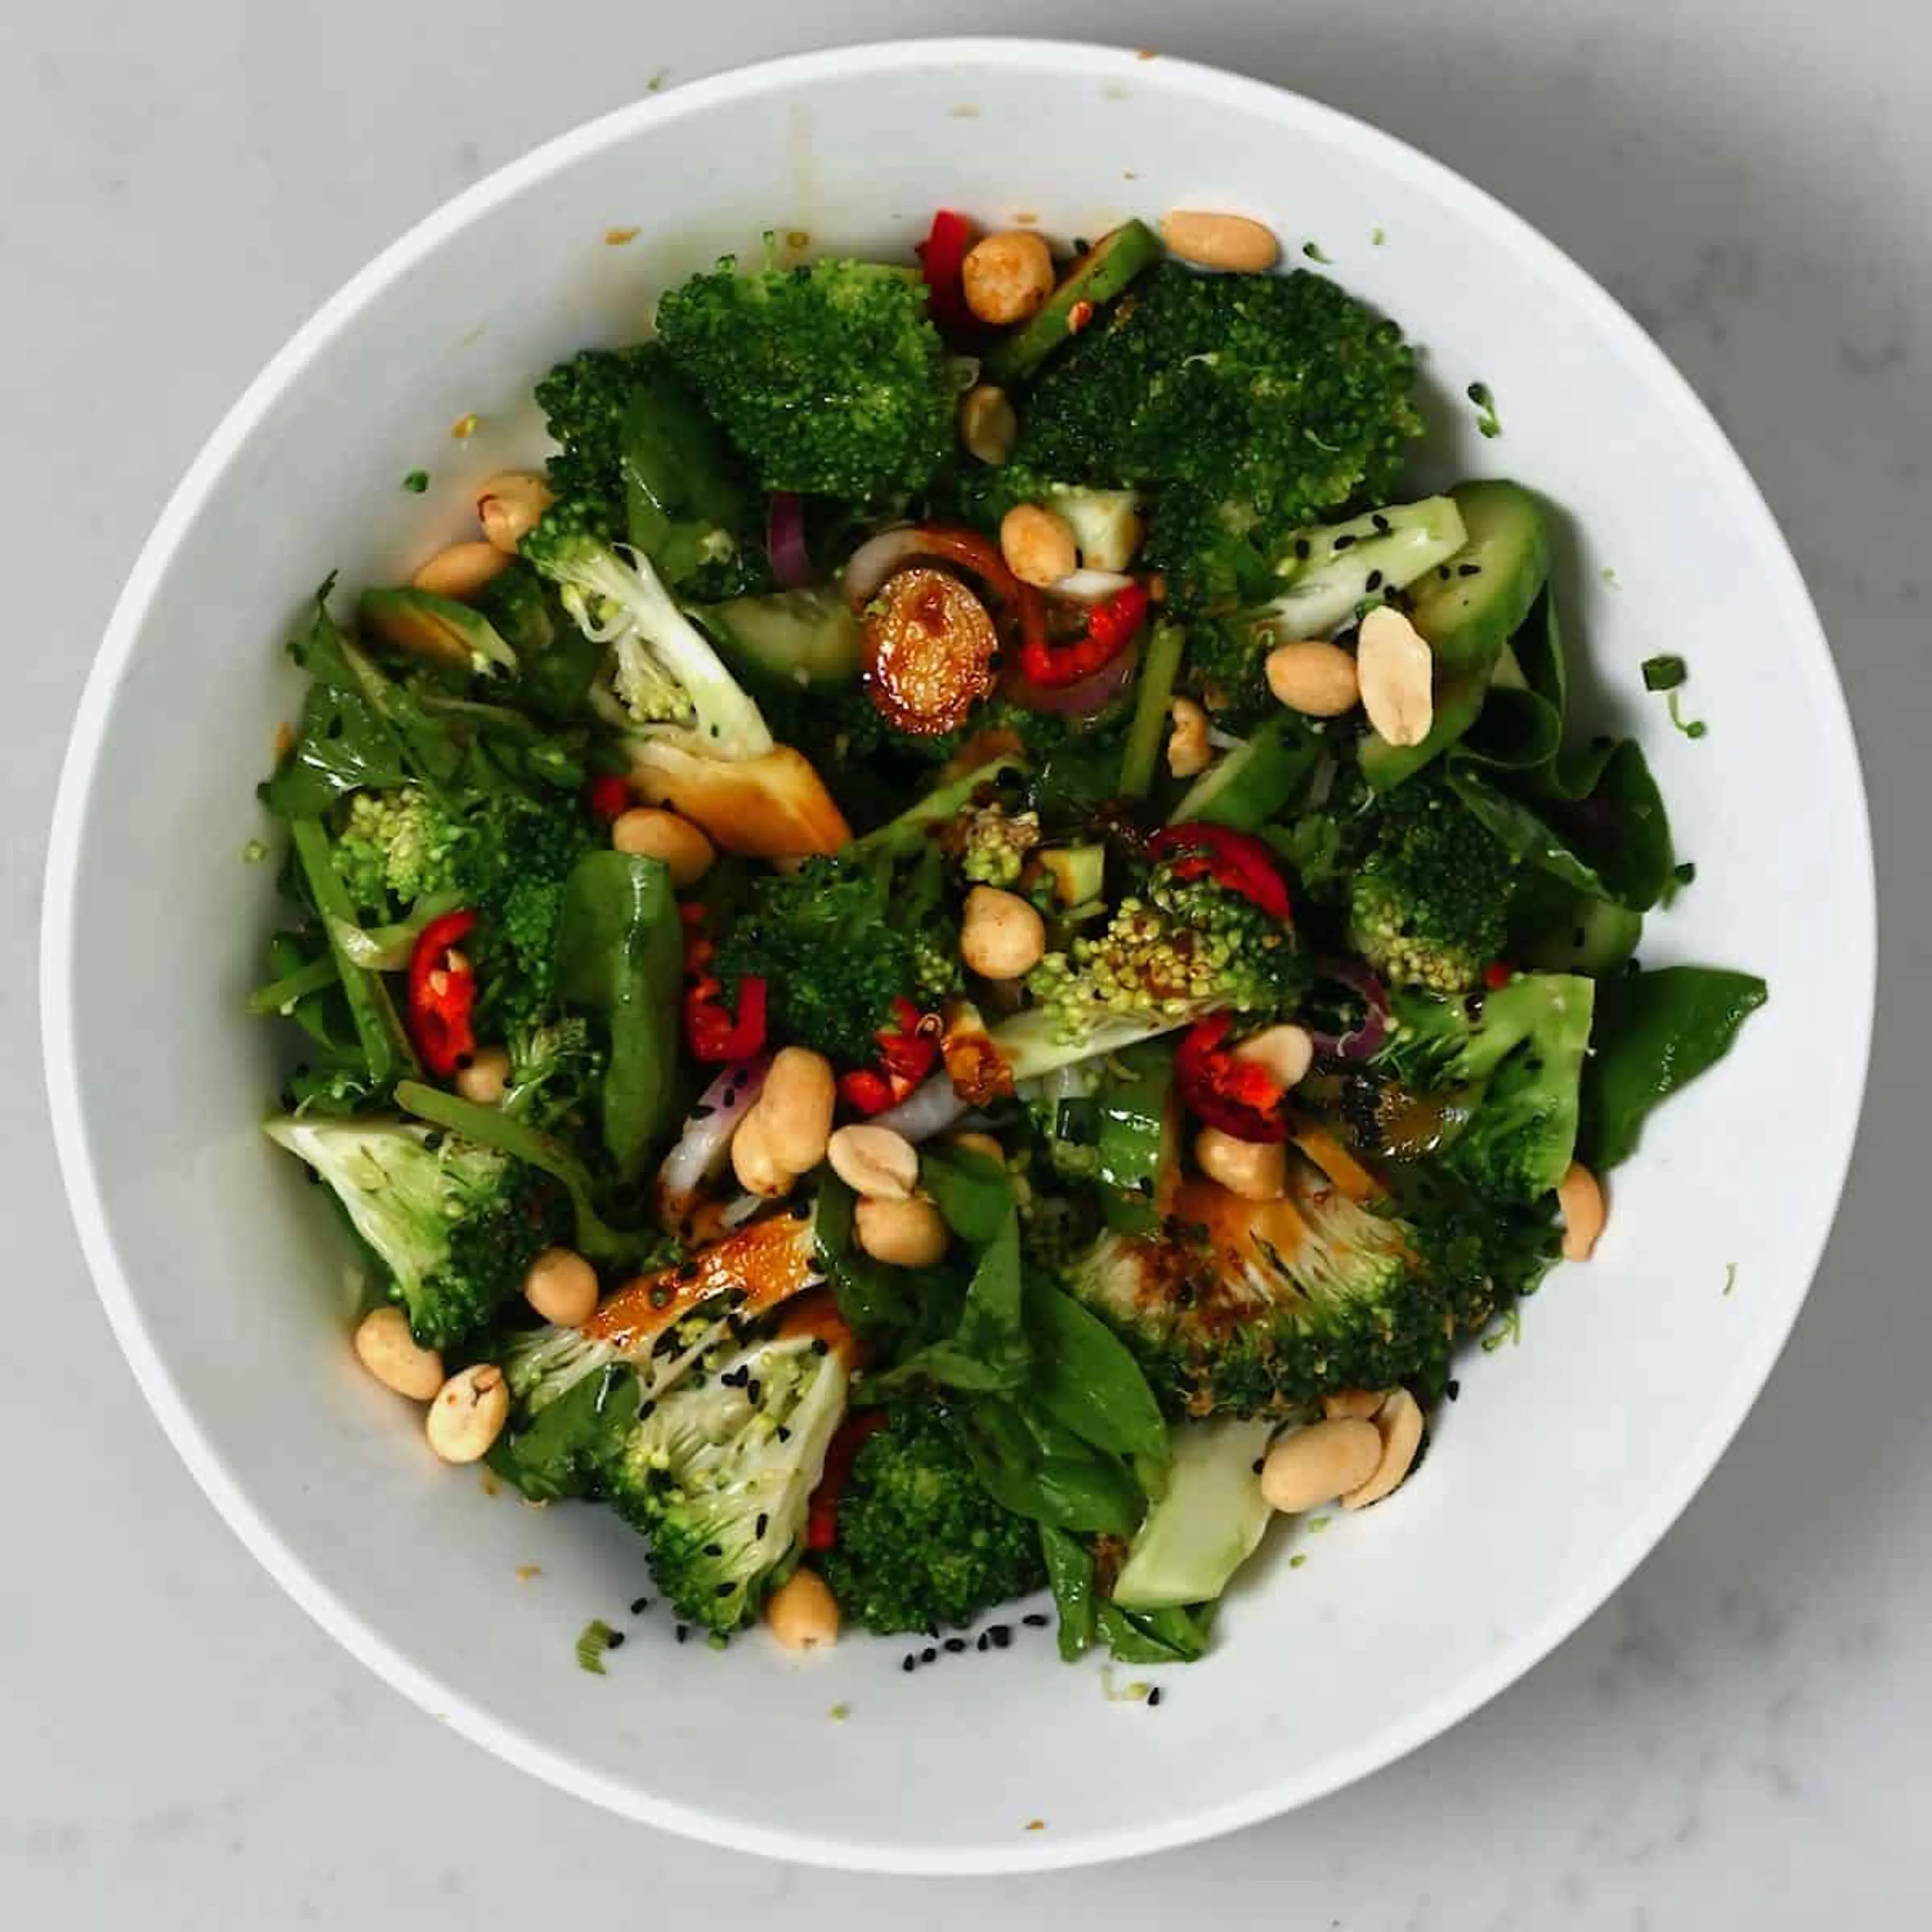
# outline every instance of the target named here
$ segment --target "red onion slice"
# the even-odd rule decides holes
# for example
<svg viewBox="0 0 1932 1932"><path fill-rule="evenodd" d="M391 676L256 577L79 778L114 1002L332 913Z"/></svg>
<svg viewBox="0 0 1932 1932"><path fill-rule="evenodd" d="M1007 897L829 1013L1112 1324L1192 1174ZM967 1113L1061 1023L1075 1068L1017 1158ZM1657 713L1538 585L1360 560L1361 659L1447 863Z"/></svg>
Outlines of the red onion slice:
<svg viewBox="0 0 1932 1932"><path fill-rule="evenodd" d="M1132 586L1136 580L1126 574L1084 566L1056 580L1049 586L1052 595L1084 605L1095 605L1105 602Z"/></svg>
<svg viewBox="0 0 1932 1932"><path fill-rule="evenodd" d="M1008 692L1012 700L1024 710L1072 717L1088 717L1099 712L1120 697L1132 683L1138 668L1139 646L1136 640L1098 670L1072 684L1062 687L1042 686L1021 676L1013 680Z"/></svg>
<svg viewBox="0 0 1932 1932"><path fill-rule="evenodd" d="M802 499L796 492L780 491L772 494L767 506L766 547L775 580L781 589L790 590L809 587L816 576L807 548Z"/></svg>
<svg viewBox="0 0 1932 1932"><path fill-rule="evenodd" d="M916 1145L952 1127L968 1111L966 1104L956 1094L950 1076L942 1070L929 1078L898 1105L874 1117L872 1124L889 1128Z"/></svg>
<svg viewBox="0 0 1932 1932"><path fill-rule="evenodd" d="M854 550L844 566L844 588L848 601L856 610L868 604L894 572L930 554L926 532L918 526L902 526L874 534Z"/></svg>
<svg viewBox="0 0 1932 1932"><path fill-rule="evenodd" d="M735 1127L759 1096L772 1062L767 1055L726 1066L704 1092L685 1123L680 1138L662 1164L657 1179L661 1214L674 1222L687 1214L700 1189L723 1168Z"/></svg>
<svg viewBox="0 0 1932 1932"><path fill-rule="evenodd" d="M1317 975L1350 988L1361 996L1368 1009L1362 1024L1349 1033L1339 1034L1311 1032L1310 1037L1318 1052L1354 1061L1367 1060L1378 1050L1386 1036L1390 1017L1388 992L1382 980L1364 964L1352 958L1325 956L1315 962Z"/></svg>

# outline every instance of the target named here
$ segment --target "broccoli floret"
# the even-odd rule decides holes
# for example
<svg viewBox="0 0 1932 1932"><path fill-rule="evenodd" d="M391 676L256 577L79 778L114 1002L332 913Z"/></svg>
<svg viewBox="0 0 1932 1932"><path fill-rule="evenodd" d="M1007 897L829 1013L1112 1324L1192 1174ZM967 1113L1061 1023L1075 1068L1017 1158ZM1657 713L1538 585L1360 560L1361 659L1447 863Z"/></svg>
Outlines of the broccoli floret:
<svg viewBox="0 0 1932 1932"><path fill-rule="evenodd" d="M1199 276L1171 262L1156 268L1046 368L1030 398L1015 461L1034 475L1154 490L1146 557L1168 573L1172 592L1185 604L1240 604L1266 596L1269 559L1298 526L1352 500L1384 496L1402 466L1406 444L1424 426L1411 397L1414 357L1396 327L1317 274Z"/></svg>
<svg viewBox="0 0 1932 1932"><path fill-rule="evenodd" d="M507 794L490 801L478 824L461 885L467 902L479 914L478 929L468 944L480 986L479 1016L508 1034L540 1027L552 1016L556 997L555 935L566 880L577 862L595 842L578 802L560 795L542 800Z"/></svg>
<svg viewBox="0 0 1932 1932"><path fill-rule="evenodd" d="M796 1563L808 1504L831 1438L844 1414L850 1376L844 1350L805 1332L749 1346L680 1384L641 1417L607 1477L619 1513L650 1537L651 1571L676 1615L693 1624L729 1634L755 1616L765 1595Z"/></svg>
<svg viewBox="0 0 1932 1932"><path fill-rule="evenodd" d="M458 890L464 882L469 830L462 820L449 814L418 788L409 787L394 791L355 793L331 856L358 910L386 913L394 903L406 907L422 898Z"/></svg>
<svg viewBox="0 0 1932 1932"><path fill-rule="evenodd" d="M1392 1000L1393 1027L1377 1060L1414 1093L1457 1092L1456 1115L1462 1122L1442 1156L1446 1167L1483 1195L1502 1202L1532 1203L1555 1190L1573 1158L1577 1130L1582 1068L1588 1047L1596 988L1588 977L1522 974L1484 998L1472 1014L1472 1003L1402 992Z"/></svg>
<svg viewBox="0 0 1932 1932"><path fill-rule="evenodd" d="M1556 1257L1559 1240L1549 1198L1532 1209L1478 1196L1439 1165L1396 1163L1389 1168L1400 1212L1414 1228L1414 1246L1443 1291L1458 1337L1480 1335L1500 1313L1534 1289Z"/></svg>
<svg viewBox="0 0 1932 1932"><path fill-rule="evenodd" d="M424 1347L448 1348L468 1337L520 1292L531 1261L560 1236L565 1222L557 1191L543 1174L496 1150L409 1122L368 1118L281 1118L266 1124L269 1137L304 1161L330 1187L357 1232L387 1270L390 1295L406 1310L415 1337Z"/></svg>
<svg viewBox="0 0 1932 1932"><path fill-rule="evenodd" d="M549 1129L580 1112L603 1070L606 1057L592 1039L587 1022L575 1016L535 1024L522 1023L510 1030L506 1040L510 1065L506 1088L499 1105L504 1113L542 1129Z"/></svg>
<svg viewBox="0 0 1932 1932"><path fill-rule="evenodd" d="M1292 1156L1287 1196L1276 1202L1254 1204L1200 1182L1183 1185L1167 1225L1148 1237L1105 1233L1066 1278L1069 1288L1116 1329L1135 1352L1164 1406L1185 1414L1300 1414L1324 1392L1346 1388L1384 1388L1438 1378L1450 1343L1454 1314L1445 1287L1427 1264L1425 1244L1408 1222L1352 1202L1310 1164Z"/></svg>
<svg viewBox="0 0 1932 1932"><path fill-rule="evenodd" d="M860 1448L838 1505L836 1541L819 1564L844 1614L874 1632L885 1634L967 1624L979 1612L1038 1589L1046 1581L1036 1530L1030 1522L1004 1510L987 1494L974 1471L959 1425L948 1409L937 1403L906 1402L892 1407L883 1427Z"/></svg>
<svg viewBox="0 0 1932 1932"><path fill-rule="evenodd" d="M1378 814L1372 841L1350 884L1348 928L1352 946L1390 982L1449 995L1472 989L1502 952L1517 861L1461 803L1447 783L1426 772L1387 796Z"/></svg>
<svg viewBox="0 0 1932 1932"><path fill-rule="evenodd" d="M548 465L548 480L554 495L578 505L586 525L608 541L616 541L626 530L622 455L625 418L636 388L662 353L655 345L646 344L622 350L588 349L554 368L538 385L535 394L551 435L563 447Z"/></svg>
<svg viewBox="0 0 1932 1932"><path fill-rule="evenodd" d="M967 814L956 828L960 870L966 881L1004 889L1011 887L1019 879L1028 854L1039 844L1041 835L1039 814L1035 812L1012 812L996 800Z"/></svg>
<svg viewBox="0 0 1932 1932"><path fill-rule="evenodd" d="M1162 864L1150 869L1143 896L1124 898L1097 935L1076 937L1066 949L1048 954L1027 977L1027 990L1058 1038L1076 1046L1111 1022L1160 1020L1174 1025L1219 1008L1269 1016L1290 1009L1306 982L1291 930L1242 898L1205 880L1181 880Z"/></svg>
<svg viewBox="0 0 1932 1932"><path fill-rule="evenodd" d="M956 388L942 344L926 313L926 294L915 276L891 266L842 260L740 275L729 257L713 273L698 276L662 297L656 317L658 335L676 366L752 466L763 488L857 499L924 488L952 454Z"/></svg>
<svg viewBox="0 0 1932 1932"><path fill-rule="evenodd" d="M774 741L755 703L734 680L710 644L674 601L647 559L634 548L615 548L604 532L598 506L589 499L563 498L552 506L520 544L523 555L560 587L562 604L586 637L610 647L609 690L593 692L612 718L651 737L666 739L700 758L748 759L769 753Z"/></svg>

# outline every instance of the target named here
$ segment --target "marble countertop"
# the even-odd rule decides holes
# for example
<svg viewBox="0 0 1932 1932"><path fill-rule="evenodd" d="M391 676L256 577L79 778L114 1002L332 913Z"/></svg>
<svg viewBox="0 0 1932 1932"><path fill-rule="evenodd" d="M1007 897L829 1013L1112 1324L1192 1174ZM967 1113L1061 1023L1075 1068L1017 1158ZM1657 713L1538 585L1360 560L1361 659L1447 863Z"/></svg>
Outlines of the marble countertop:
<svg viewBox="0 0 1932 1932"><path fill-rule="evenodd" d="M1923 847L1932 805L1927 587L1932 436L1932 121L1923 111L1932 14L1914 0L1844 0L1822 14L1715 0L1450 0L1448 4L982 0L973 8L856 0L825 10L730 0L702 9L492 0L202 0L190 8L74 0L0 11L0 546L8 556L8 700L0 716L0 1042L5 1224L15 1259L0 1461L12 1474L0 1608L0 1923L44 1928L580 1924L616 1906L732 1924L776 1906L797 1924L886 1928L914 1906L932 1932L998 1918L1018 1930L1084 1912L1126 1928L1204 1918L1312 1928L1808 1927L1932 1899L1924 1856L1922 1716L1932 1708L1932 1336L1921 1234L1932 1106L1932 1032L1908 1004L1932 947ZM117 585L170 487L222 409L311 306L415 217L502 160L644 88L820 41L945 31L1043 32L1153 45L1272 77L1390 127L1512 202L1617 291L1709 399L1765 487L1818 596L1848 689L1870 782L1883 913L1879 1047L1850 1190L1816 1292L1764 1399L1702 1496L1633 1580L1550 1660L1456 1731L1363 1786L1232 1840L1113 1870L969 1885L857 1879L742 1860L620 1823L519 1776L406 1706L336 1648L270 1584L200 1498L148 1416L95 1306L61 1203L40 1089L33 986L42 840L66 724Z"/></svg>

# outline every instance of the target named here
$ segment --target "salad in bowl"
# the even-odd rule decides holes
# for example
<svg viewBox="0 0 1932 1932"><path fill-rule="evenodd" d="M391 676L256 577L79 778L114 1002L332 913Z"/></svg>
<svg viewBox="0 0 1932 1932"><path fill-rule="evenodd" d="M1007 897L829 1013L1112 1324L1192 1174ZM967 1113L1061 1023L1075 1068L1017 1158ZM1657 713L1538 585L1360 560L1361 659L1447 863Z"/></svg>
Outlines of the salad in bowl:
<svg viewBox="0 0 1932 1932"><path fill-rule="evenodd" d="M1639 745L1574 730L1546 503L1531 478L1424 477L1416 353L1401 329L1244 218L1190 210L1124 224L1060 259L1030 227L988 233L946 210L908 260L728 260L668 291L632 346L589 347L536 383L552 453L482 486L474 535L427 558L408 584L322 588L292 649L309 685L260 796L285 832L283 919L252 1010L284 1025L291 1049L272 1136L330 1191L368 1288L356 1354L423 1417L428 1449L542 1501L601 1503L638 1531L639 1596L717 1643L758 1625L801 1649L855 1629L953 1647L999 1606L1048 1591L1063 1655L1184 1663L1208 1648L1216 1605L1276 1516L1427 1499L1423 1456L1462 1349L1496 1340L1556 1262L1586 1262L1608 1225L1606 1184L1654 1105L1720 1058L1766 988L1735 964L1639 968L1643 917L1692 882ZM1660 656L1645 681L1675 694L1683 662ZM620 1634L598 1624L579 1653L590 1669Z"/></svg>

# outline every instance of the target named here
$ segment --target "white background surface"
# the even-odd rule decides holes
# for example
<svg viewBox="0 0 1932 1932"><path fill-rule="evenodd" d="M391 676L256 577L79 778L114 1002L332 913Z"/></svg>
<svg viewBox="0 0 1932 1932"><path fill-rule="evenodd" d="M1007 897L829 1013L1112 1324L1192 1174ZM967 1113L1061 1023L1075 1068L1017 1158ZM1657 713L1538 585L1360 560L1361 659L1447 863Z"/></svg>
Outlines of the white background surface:
<svg viewBox="0 0 1932 1932"><path fill-rule="evenodd" d="M1931 1353L1922 1235L1931 1036L1911 1000L1931 938L1920 828L1932 822L1924 584L1932 141L1922 111L1932 17L1904 1L1858 0L1785 26L1751 2L1312 5L1228 0L1181 11L1136 0L916 8L900 0L829 8L394 0L142 9L75 1L0 18L0 533L11 688L0 712L0 946L4 1213L14 1258L0 1456L11 1478L0 1605L0 1924L40 1928L566 1924L625 1911L739 1924L778 1906L796 1924L1048 1926L1081 1911L1130 1928L1200 1918L1290 1927L1808 1926L1932 1898L1922 1859L1921 1714L1932 1705L1932 1448L1922 1423ZM1005 28L1145 42L1279 80L1389 126L1514 202L1627 300L1714 404L1783 518L1832 632L1864 745L1877 832L1884 950L1873 1096L1844 1216L1811 1304L1762 1405L1702 1497L1634 1582L1548 1664L1459 1730L1364 1786L1229 1841L1114 1871L972 1885L849 1879L735 1860L599 1816L496 1765L383 1690L286 1604L202 1503L148 1419L96 1311L59 1202L36 1072L32 978L41 837L65 722L118 580L177 472L245 379L320 298L419 213L502 160L648 85L833 38ZM140 998L140 934L128 934L129 998Z"/></svg>

